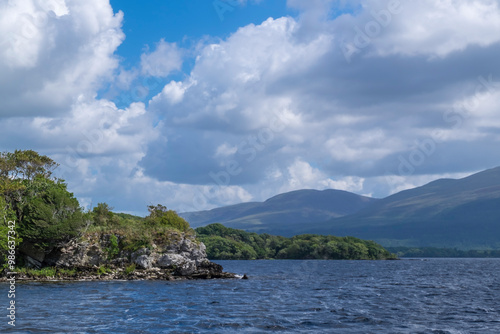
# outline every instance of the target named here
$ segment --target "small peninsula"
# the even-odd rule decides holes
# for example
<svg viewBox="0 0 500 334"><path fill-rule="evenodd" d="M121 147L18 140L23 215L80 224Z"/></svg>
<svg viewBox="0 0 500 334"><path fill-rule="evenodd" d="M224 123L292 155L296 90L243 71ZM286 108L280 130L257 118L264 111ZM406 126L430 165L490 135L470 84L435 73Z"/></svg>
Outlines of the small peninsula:
<svg viewBox="0 0 500 334"><path fill-rule="evenodd" d="M0 225L0 264L2 268L1 280L6 280L8 273L16 273L16 280L101 280L124 279L161 279L165 280L188 279L235 278L234 274L224 272L222 266L207 260L205 245L196 239L194 231L184 219L162 205L149 206L149 215L145 218L124 214L114 214L106 203L100 203L91 210L84 211L72 193L68 192L65 181L52 176L58 165L48 157L31 150L21 151L0 153L0 215L3 219Z"/></svg>

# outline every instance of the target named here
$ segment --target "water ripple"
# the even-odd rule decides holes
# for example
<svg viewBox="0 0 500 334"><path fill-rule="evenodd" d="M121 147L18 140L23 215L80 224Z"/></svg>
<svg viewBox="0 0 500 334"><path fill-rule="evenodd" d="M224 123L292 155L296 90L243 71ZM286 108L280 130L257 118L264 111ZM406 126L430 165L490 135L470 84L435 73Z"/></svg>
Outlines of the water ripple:
<svg viewBox="0 0 500 334"><path fill-rule="evenodd" d="M17 314L16 333L235 333L332 333L500 333L500 277L500 259L434 259L422 261L219 261L227 271L250 274L250 280L223 280L160 282L145 281L24 283L17 286L16 300ZM6 332L6 322L0 325L0 332ZM0 288L6 290L7 285L1 283ZM1 305L6 305L5 293Z"/></svg>

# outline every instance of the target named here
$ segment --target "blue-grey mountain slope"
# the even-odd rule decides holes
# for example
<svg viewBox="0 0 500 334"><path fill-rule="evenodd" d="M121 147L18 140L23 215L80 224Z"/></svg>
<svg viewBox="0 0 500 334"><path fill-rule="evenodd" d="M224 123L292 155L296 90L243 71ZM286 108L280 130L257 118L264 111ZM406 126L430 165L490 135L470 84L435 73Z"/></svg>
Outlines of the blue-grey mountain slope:
<svg viewBox="0 0 500 334"><path fill-rule="evenodd" d="M403 191L380 200L365 197L343 191L333 190L318 191L312 190L300 190L276 196L262 203L245 203L206 211L181 214L195 227L217 222L229 227L260 233L264 232L276 235L291 236L308 233L342 236L353 236L358 238L374 240L386 247L404 246L419 247L449 247L461 249L500 249L500 166L460 179L440 179L420 187Z"/></svg>
<svg viewBox="0 0 500 334"><path fill-rule="evenodd" d="M328 189L323 191L313 190L299 190L277 195L263 202L255 202L245 203L204 211L184 213L179 214L188 221L193 228L204 226L213 223L221 223L228 227L261 233L268 233L276 235L293 236L299 230L306 228L309 224L321 222L354 213L376 202L376 199L358 195L344 191Z"/></svg>
<svg viewBox="0 0 500 334"><path fill-rule="evenodd" d="M455 247L460 249L483 248L489 248L500 249L500 166L460 179L440 179L420 187L400 192L376 202L372 205L352 215L309 226L306 232L313 233L343 235L348 235L375 240L385 246L410 246Z"/></svg>

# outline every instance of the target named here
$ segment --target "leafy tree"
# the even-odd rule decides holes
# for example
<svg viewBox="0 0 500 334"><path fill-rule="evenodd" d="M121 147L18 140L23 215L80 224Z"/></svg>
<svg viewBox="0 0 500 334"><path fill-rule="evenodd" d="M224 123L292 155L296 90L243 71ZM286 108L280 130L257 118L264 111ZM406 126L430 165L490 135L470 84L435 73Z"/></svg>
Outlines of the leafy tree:
<svg viewBox="0 0 500 334"><path fill-rule="evenodd" d="M32 150L17 150L13 153L9 152L0 153L0 178L4 180L9 179L14 180L18 179L34 180L37 176L41 176L46 179L50 179L54 170L58 167L58 164L48 157L39 154Z"/></svg>
<svg viewBox="0 0 500 334"><path fill-rule="evenodd" d="M118 216L117 216L112 212L113 208L106 203L100 203L95 207L93 208L92 213L93 220L95 225L100 226L112 226L119 225L120 220Z"/></svg>
<svg viewBox="0 0 500 334"><path fill-rule="evenodd" d="M26 201L22 206L21 235L24 239L41 246L53 245L59 242L68 240L77 235L80 229L84 224L83 214L77 200L73 196L73 194L68 192L65 183L39 178L34 182L26 187Z"/></svg>
<svg viewBox="0 0 500 334"><path fill-rule="evenodd" d="M108 258L111 259L112 259L119 254L120 251L119 246L118 237L117 239L116 235L112 234L109 239L109 247L107 248Z"/></svg>
<svg viewBox="0 0 500 334"><path fill-rule="evenodd" d="M250 260L259 258L256 252L252 246L239 241L219 236L211 236L202 240L207 248L207 257L215 259L223 259L227 260L238 259Z"/></svg>
<svg viewBox="0 0 500 334"><path fill-rule="evenodd" d="M3 212L12 212L19 228L19 234L25 241L29 241L43 247L65 240L76 235L83 222L82 212L78 202L67 190L65 182L52 176L54 169L59 165L48 157L39 154L32 150L17 150L13 153L9 152L0 153L0 193L2 201Z"/></svg>
<svg viewBox="0 0 500 334"><path fill-rule="evenodd" d="M165 206L159 204L155 206L152 205L148 206L149 216L146 217L146 222L151 226L159 226L170 227L178 230L184 232L190 230L190 226L182 217L178 216L176 212L172 210L168 210Z"/></svg>

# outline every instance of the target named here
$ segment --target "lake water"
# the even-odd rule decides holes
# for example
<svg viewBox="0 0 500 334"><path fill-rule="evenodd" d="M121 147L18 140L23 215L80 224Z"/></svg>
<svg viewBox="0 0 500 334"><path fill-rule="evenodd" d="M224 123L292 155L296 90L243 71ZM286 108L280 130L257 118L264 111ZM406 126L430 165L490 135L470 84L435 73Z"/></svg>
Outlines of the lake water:
<svg viewBox="0 0 500 334"><path fill-rule="evenodd" d="M9 329L5 315L0 326L0 332L21 333L227 333L246 333L500 333L500 259L414 259L395 261L217 261L224 266L226 271L249 275L249 280L217 280L166 282L154 281L39 283L18 284L16 296L17 320L15 329ZM6 316L8 285L0 283L1 306Z"/></svg>

